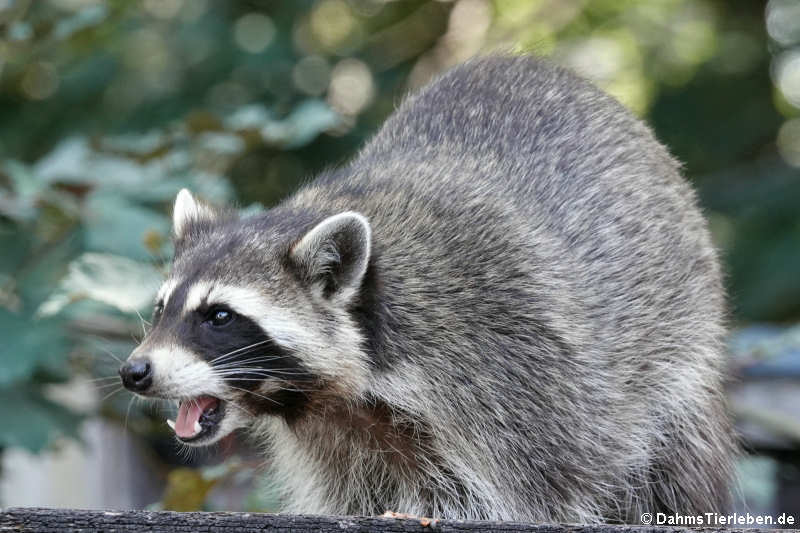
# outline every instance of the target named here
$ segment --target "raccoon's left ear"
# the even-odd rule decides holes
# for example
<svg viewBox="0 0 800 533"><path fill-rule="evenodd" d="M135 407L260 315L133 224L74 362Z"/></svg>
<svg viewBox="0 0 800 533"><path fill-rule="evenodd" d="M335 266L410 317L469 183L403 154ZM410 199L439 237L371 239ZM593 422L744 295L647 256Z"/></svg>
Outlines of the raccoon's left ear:
<svg viewBox="0 0 800 533"><path fill-rule="evenodd" d="M371 245L371 228L365 217L355 212L345 212L330 217L324 220L308 232L291 250L291 256L303 279L309 283L313 292L318 296L328 300L336 300L342 303L348 303L357 291L369 264Z"/></svg>
<svg viewBox="0 0 800 533"><path fill-rule="evenodd" d="M209 206L197 201L187 189L182 189L178 194L175 201L173 212L173 231L176 239L179 240L186 234L187 230L191 223L203 220L213 220L216 216L215 211Z"/></svg>

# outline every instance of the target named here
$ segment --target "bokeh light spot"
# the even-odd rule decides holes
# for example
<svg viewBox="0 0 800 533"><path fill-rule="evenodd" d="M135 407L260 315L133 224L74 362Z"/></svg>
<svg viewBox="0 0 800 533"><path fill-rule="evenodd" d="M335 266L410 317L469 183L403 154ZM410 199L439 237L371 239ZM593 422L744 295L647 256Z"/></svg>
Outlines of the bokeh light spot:
<svg viewBox="0 0 800 533"><path fill-rule="evenodd" d="M267 48L274 38L276 31L275 25L269 16L259 13L250 13L243 16L237 20L234 26L234 39L238 46L249 53L259 53Z"/></svg>
<svg viewBox="0 0 800 533"><path fill-rule="evenodd" d="M800 50L794 50L782 54L776 59L774 73L776 84L787 101L796 107L800 107Z"/></svg>
<svg viewBox="0 0 800 533"><path fill-rule="evenodd" d="M183 6L183 0L144 0L143 5L144 9L149 13L154 16L161 19L171 19L176 16Z"/></svg>
<svg viewBox="0 0 800 533"><path fill-rule="evenodd" d="M292 78L295 86L301 91L309 95L318 96L322 94L326 89L330 80L331 68L327 61L322 56L307 56L299 61L294 67L292 73Z"/></svg>
<svg viewBox="0 0 800 533"><path fill-rule="evenodd" d="M444 46L450 51L450 57L447 62L451 64L464 60L476 54L482 46L491 23L492 15L491 6L484 0L459 0L451 11L447 33L443 36Z"/></svg>
<svg viewBox="0 0 800 533"><path fill-rule="evenodd" d="M20 82L20 87L25 96L29 99L34 100L43 100L48 98L54 94L58 88L60 80L57 72L55 68L51 63L45 62L37 62L27 68Z"/></svg>
<svg viewBox="0 0 800 533"><path fill-rule="evenodd" d="M766 22L767 30L771 38L780 44L785 46L800 42L800 12L800 0L770 0L766 9Z"/></svg>
<svg viewBox="0 0 800 533"><path fill-rule="evenodd" d="M237 107L247 103L252 97L249 91L242 85L231 81L227 81L218 84L211 88L207 97L209 105L213 108L225 111L231 111Z"/></svg>
<svg viewBox="0 0 800 533"><path fill-rule="evenodd" d="M715 25L715 15L709 6L701 4L689 4L671 21L671 36L668 43L667 50L674 62L680 65L697 65L713 56L717 48Z"/></svg>
<svg viewBox="0 0 800 533"><path fill-rule="evenodd" d="M183 20L192 22L197 20L205 14L209 10L208 0L192 0L185 4L178 15Z"/></svg>
<svg viewBox="0 0 800 533"><path fill-rule="evenodd" d="M796 167L800 167L800 118L795 118L785 122L781 127L777 136L777 145L779 152L784 160L790 165Z"/></svg>
<svg viewBox="0 0 800 533"><path fill-rule="evenodd" d="M625 52L622 39L598 35L582 41L578 41L571 46L565 48L565 54L560 59L580 74L598 82L603 82L615 78L623 67L625 60Z"/></svg>
<svg viewBox="0 0 800 533"><path fill-rule="evenodd" d="M130 34L127 41L124 51L123 60L127 66L135 70L146 72L154 71L160 72L166 69L169 63L169 48L161 33L149 28L144 28Z"/></svg>
<svg viewBox="0 0 800 533"><path fill-rule="evenodd" d="M350 58L340 61L334 68L331 75L331 81L328 93L328 101L334 109L345 115L354 115L358 113L371 103L374 96L374 84L372 74L368 66L360 60Z"/></svg>
<svg viewBox="0 0 800 533"><path fill-rule="evenodd" d="M732 74L748 72L757 66L762 54L762 46L760 41L754 36L748 33L740 31L729 31L721 35L718 52L711 65L716 71L725 74Z"/></svg>
<svg viewBox="0 0 800 533"><path fill-rule="evenodd" d="M101 3L101 0L50 0L50 3L59 8L70 11L78 11L88 6L99 4Z"/></svg>
<svg viewBox="0 0 800 533"><path fill-rule="evenodd" d="M342 44L356 27L356 21L351 10L347 4L340 0L324 0L317 4L311 14L310 21L311 32L317 41L324 47L331 50Z"/></svg>
<svg viewBox="0 0 800 533"><path fill-rule="evenodd" d="M23 41L27 40L33 36L33 29L30 23L23 21L15 21L8 27L7 36L10 41Z"/></svg>

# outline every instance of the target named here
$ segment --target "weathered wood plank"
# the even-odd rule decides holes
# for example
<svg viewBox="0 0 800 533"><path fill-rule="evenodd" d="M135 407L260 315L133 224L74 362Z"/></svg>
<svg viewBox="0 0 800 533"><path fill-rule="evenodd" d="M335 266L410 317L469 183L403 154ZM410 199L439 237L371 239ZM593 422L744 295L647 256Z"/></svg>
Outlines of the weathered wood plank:
<svg viewBox="0 0 800 533"><path fill-rule="evenodd" d="M427 526L421 525L420 520L376 517L350 517L286 515L259 513L189 512L185 513L137 511L90 511L65 509L13 508L0 512L0 532L62 532L79 533L98 532L119 533L134 532L173 533L177 532L230 533L258 531L269 532L296 532L351 533L355 532L418 533L446 532L459 533L487 532L492 533L518 532L551 533L677 533L702 531L706 533L732 533L779 530L752 529L698 528L594 525L539 525L511 522L459 521L438 521Z"/></svg>

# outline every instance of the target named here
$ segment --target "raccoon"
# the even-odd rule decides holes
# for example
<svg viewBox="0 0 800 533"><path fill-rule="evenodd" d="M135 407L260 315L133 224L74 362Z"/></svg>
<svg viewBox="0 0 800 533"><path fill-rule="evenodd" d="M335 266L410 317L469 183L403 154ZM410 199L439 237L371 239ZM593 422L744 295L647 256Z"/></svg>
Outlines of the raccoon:
<svg viewBox="0 0 800 533"><path fill-rule="evenodd" d="M613 99L571 72L534 57L492 57L471 60L407 97L350 164L326 171L266 213L245 217L209 206L182 190L174 203L174 262L155 304L152 328L120 371L125 387L142 396L178 400L177 420L169 422L181 444L206 447L241 427L249 432L271 457L271 475L281 482L286 512L374 516L388 510L428 517L546 522L639 522L642 512L696 514L726 510L735 444L723 394L725 309L719 264L693 190L680 174L679 166L646 126Z"/></svg>

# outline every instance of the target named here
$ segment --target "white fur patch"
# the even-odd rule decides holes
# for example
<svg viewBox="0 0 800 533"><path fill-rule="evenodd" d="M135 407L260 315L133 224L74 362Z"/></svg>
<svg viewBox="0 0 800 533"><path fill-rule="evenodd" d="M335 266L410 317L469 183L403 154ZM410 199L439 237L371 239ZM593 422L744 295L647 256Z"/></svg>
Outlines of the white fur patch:
<svg viewBox="0 0 800 533"><path fill-rule="evenodd" d="M194 311L200 307L205 300L210 304L219 303L224 303L212 301L209 297L213 287L213 283L200 281L191 286L187 292L183 308L183 315Z"/></svg>
<svg viewBox="0 0 800 533"><path fill-rule="evenodd" d="M207 300L209 304L224 304L230 306L232 310L255 321L258 325L278 343L291 348L297 348L305 344L314 338L314 334L304 328L297 322L291 319L292 313L288 309L269 304L259 292L240 287L221 285L216 285L208 292Z"/></svg>
<svg viewBox="0 0 800 533"><path fill-rule="evenodd" d="M162 302L163 306L166 307L168 300L178 283L176 279L169 279L163 283L158 292L156 298L156 302Z"/></svg>
<svg viewBox="0 0 800 533"><path fill-rule="evenodd" d="M227 400L225 416L220 423L217 432L211 437L194 443L190 442L185 444L192 446L205 446L216 442L236 429L248 426L252 420L251 414L231 400L232 392L221 377L216 374L211 366L194 353L180 346L160 346L148 352L148 357L153 368L153 385L147 395L172 399L182 399L193 398L203 394L213 396L222 400ZM166 422L174 429L174 420ZM135 351L131 358L137 357Z"/></svg>
<svg viewBox="0 0 800 533"><path fill-rule="evenodd" d="M176 237L180 238L191 221L206 218L213 218L214 214L212 210L197 201L187 189L181 189L176 198L173 211L173 230Z"/></svg>
<svg viewBox="0 0 800 533"><path fill-rule="evenodd" d="M199 282L188 290L183 312L187 313L193 311L204 302L209 305L224 305L229 307L235 312L256 322L263 331L278 344L295 351L308 369L319 376L334 379L342 388L350 390L356 394L364 390L369 374L367 363L363 359L361 347L362 340L359 336L342 333L339 338L331 340L322 337L319 332L303 326L301 321L291 309L273 304L260 292L248 288L204 282Z"/></svg>
<svg viewBox="0 0 800 533"><path fill-rule="evenodd" d="M224 395L224 384L214 373L211 367L197 355L179 346L162 346L151 350L148 354L153 370L153 381L152 394L169 398L192 397L202 394L207 394L218 397Z"/></svg>
<svg viewBox="0 0 800 533"><path fill-rule="evenodd" d="M224 305L229 307L238 314L251 318L278 343L288 347L296 347L303 340L308 340L309 333L292 321L285 318L289 311L269 304L259 292L245 288L225 285L217 285L206 281L202 281L195 284L188 290L183 309L184 314L191 313L200 307L204 302L209 306L218 305Z"/></svg>

